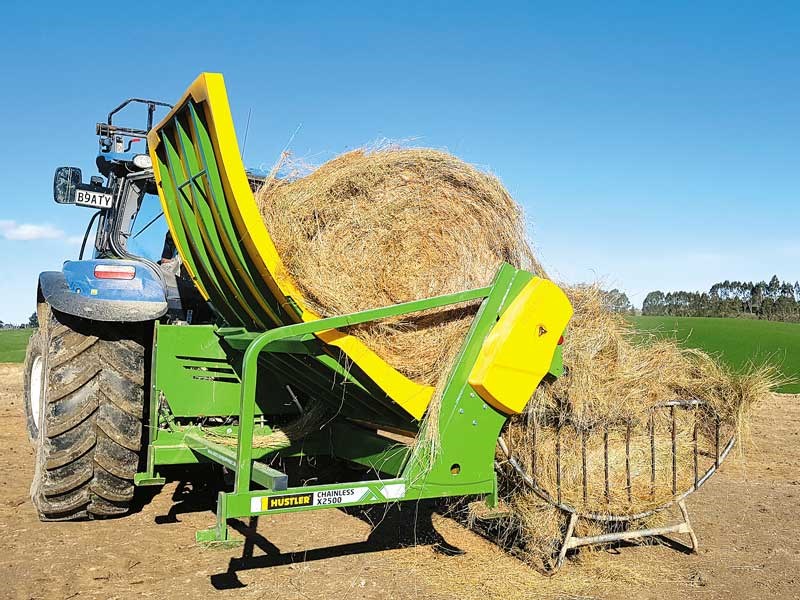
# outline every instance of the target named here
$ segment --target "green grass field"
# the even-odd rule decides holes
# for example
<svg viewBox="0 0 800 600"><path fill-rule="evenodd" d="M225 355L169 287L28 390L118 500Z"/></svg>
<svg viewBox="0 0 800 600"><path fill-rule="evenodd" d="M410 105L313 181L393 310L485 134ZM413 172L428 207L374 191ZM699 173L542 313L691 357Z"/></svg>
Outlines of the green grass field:
<svg viewBox="0 0 800 600"><path fill-rule="evenodd" d="M786 376L796 378L797 382L782 387L780 391L788 393L800 393L800 324L753 320L717 318L631 317L636 327L642 330L655 332L660 335L675 337L688 347L699 348L719 356L727 363L737 368L751 360L758 362L766 359L779 362ZM17 330L0 330L0 362L20 362L24 360L26 346L33 329Z"/></svg>
<svg viewBox="0 0 800 600"><path fill-rule="evenodd" d="M778 362L786 376L797 379L797 382L782 387L779 391L787 393L800 393L800 324L769 321L729 318L662 317L641 317L630 317L638 329L659 333L659 335L675 337L688 347L698 348L718 356L727 363L737 368L751 361L760 362L767 360Z"/></svg>
<svg viewBox="0 0 800 600"><path fill-rule="evenodd" d="M30 328L25 329L20 329L0 330L0 363L9 362L24 362L25 355L28 339L34 330Z"/></svg>

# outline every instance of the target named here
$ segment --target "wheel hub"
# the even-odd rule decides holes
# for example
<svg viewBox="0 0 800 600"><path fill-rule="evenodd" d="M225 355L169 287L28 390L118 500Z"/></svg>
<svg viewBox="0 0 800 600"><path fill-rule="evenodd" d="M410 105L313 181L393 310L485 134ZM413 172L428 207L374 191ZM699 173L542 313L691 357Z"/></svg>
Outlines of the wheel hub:
<svg viewBox="0 0 800 600"><path fill-rule="evenodd" d="M31 370L29 395L30 399L32 416L35 425L38 431L40 424L41 396L42 388L43 361L41 356L37 356L33 362Z"/></svg>

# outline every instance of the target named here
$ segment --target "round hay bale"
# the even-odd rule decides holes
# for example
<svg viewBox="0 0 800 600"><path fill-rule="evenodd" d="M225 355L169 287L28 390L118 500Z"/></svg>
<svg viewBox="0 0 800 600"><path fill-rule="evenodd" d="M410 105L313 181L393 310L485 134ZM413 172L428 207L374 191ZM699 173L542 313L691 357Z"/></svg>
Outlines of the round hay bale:
<svg viewBox="0 0 800 600"><path fill-rule="evenodd" d="M438 150L389 148L370 151L358 150L339 156L302 178L291 180L271 179L257 194L264 220L287 269L314 311L324 316L345 314L489 285L502 261L541 273L526 242L523 213L499 181L447 153ZM419 383L435 385L459 347L469 327L476 307L471 304L356 327L351 331L395 368Z"/></svg>

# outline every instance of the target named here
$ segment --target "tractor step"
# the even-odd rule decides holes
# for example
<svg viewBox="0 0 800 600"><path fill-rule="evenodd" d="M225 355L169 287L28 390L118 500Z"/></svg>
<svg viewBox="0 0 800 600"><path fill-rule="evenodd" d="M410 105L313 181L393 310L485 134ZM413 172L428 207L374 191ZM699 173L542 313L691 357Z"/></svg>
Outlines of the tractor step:
<svg viewBox="0 0 800 600"><path fill-rule="evenodd" d="M186 445L194 452L204 457L220 464L234 471L237 469L237 448L227 446L213 442L204 437L202 433L195 432L185 435ZM268 490L281 491L288 489L288 475L257 461L253 461L251 479Z"/></svg>

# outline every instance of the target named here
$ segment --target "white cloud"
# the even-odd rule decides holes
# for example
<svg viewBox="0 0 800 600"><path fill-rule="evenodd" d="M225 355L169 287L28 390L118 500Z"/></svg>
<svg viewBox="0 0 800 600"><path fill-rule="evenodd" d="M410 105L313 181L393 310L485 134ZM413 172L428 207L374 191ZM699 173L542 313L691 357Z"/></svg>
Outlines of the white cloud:
<svg viewBox="0 0 800 600"><path fill-rule="evenodd" d="M62 239L65 235L64 231L50 224L40 224L20 223L10 220L0 220L0 235L7 240L26 241L52 239Z"/></svg>

